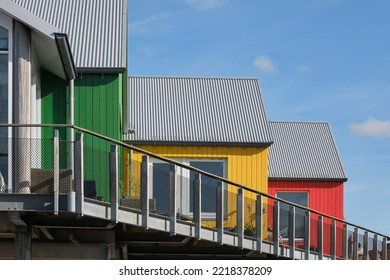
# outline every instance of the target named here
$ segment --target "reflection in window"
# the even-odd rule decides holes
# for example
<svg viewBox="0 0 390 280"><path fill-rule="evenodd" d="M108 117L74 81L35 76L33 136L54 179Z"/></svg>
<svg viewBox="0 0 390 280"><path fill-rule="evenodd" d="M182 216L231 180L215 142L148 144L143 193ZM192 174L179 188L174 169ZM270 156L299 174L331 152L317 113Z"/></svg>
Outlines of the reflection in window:
<svg viewBox="0 0 390 280"><path fill-rule="evenodd" d="M291 202L303 206L308 207L308 192L287 192L277 191L277 197ZM281 202L280 207L280 235L284 238L288 238L289 226L289 215L290 205ZM305 226L305 211L299 208L295 208L295 238L304 238Z"/></svg>
<svg viewBox="0 0 390 280"><path fill-rule="evenodd" d="M152 160L153 167L152 184L152 191L153 197L156 201L156 213L165 214L169 213L169 178L170 164L157 160ZM193 186L195 175L195 173L184 168L177 167L177 184L176 197L177 209L179 213L188 216L192 216L193 208ZM218 185L218 181L202 175L201 178L201 209L203 218L215 218L216 210L216 189ZM210 159L205 160L201 159L176 158L175 160L221 177L226 177L226 161L222 160ZM225 187L225 204L227 203L227 191ZM225 216L227 211L227 207L225 207Z"/></svg>

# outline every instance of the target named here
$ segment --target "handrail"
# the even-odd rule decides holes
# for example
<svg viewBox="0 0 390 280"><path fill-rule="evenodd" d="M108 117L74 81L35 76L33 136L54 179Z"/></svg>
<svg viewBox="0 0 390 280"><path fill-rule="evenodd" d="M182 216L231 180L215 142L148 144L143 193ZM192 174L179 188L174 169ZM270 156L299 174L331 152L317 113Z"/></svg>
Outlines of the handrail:
<svg viewBox="0 0 390 280"><path fill-rule="evenodd" d="M234 182L222 177L212 174L192 166L184 164L174 160L155 154L151 152L131 145L98 133L75 125L65 124L0 124L0 127L32 127L65 128L74 129L88 134L113 143L118 145L138 152L147 155L165 162L167 162L198 173L220 181L230 185L232 185L247 191L293 206L310 212L353 227L355 227L368 232L379 235L386 238L390 241L390 236L380 233L358 225L318 211L283 199L277 197L251 188L238 183Z"/></svg>

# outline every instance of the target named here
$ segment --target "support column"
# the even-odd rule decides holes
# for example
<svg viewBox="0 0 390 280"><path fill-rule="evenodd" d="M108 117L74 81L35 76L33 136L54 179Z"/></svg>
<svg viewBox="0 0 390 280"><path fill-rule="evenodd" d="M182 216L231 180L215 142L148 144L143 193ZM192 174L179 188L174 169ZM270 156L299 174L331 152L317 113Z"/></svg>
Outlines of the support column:
<svg viewBox="0 0 390 280"><path fill-rule="evenodd" d="M21 225L20 226L16 226L15 239L15 255L17 260L31 260L31 245L32 231L31 226L27 226Z"/></svg>
<svg viewBox="0 0 390 280"><path fill-rule="evenodd" d="M30 29L21 23L15 20L13 28L13 39L14 37L13 49L13 118L12 122L16 124L31 124L31 56L30 52L31 48L31 36ZM13 172L14 180L14 187L13 192L20 193L30 193L31 179L31 147L29 141L31 137L30 132L30 128L15 128L13 132L13 137L15 140L13 144L13 152L14 168Z"/></svg>

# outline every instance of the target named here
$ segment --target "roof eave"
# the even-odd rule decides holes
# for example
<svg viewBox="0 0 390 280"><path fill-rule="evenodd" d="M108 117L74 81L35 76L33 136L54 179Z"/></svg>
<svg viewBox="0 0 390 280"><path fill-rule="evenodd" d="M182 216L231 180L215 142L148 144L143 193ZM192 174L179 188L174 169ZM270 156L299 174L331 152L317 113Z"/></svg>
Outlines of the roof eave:
<svg viewBox="0 0 390 280"><path fill-rule="evenodd" d="M203 142L195 141L163 141L159 140L155 141L151 141L129 140L122 140L126 143L138 145L163 145L170 146L174 145L183 146L224 146L245 147L269 147L273 142L256 143L252 142L213 142L201 141Z"/></svg>
<svg viewBox="0 0 390 280"><path fill-rule="evenodd" d="M277 177L269 176L269 180L276 181L322 181L320 182L329 181L336 181L341 182L339 181L345 182L349 179L344 177L340 178L332 178L310 177Z"/></svg>

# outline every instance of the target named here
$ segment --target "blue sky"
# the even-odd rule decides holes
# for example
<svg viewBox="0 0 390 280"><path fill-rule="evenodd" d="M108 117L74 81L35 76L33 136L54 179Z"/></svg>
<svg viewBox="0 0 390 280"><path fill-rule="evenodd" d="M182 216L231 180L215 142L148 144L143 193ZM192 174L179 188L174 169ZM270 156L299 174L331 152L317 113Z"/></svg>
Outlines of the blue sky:
<svg viewBox="0 0 390 280"><path fill-rule="evenodd" d="M345 184L345 216L348 221L390 235L390 223L388 217L390 210L390 41L389 33L390 23L390 1L384 0L369 1L355 0L297 0L293 1L233 0L129 0L129 75L254 77L259 78L268 119L277 120L328 121L331 125L349 181Z"/></svg>

